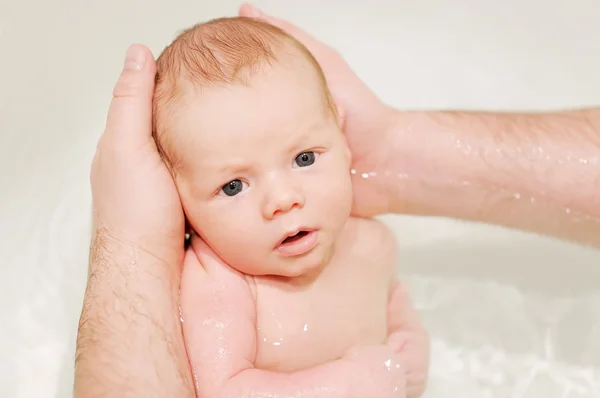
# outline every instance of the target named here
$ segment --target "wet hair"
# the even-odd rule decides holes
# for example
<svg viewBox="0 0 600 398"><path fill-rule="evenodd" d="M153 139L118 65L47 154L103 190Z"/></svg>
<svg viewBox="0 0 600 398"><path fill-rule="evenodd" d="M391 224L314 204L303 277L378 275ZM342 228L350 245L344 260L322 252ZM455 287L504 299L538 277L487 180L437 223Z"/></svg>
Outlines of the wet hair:
<svg viewBox="0 0 600 398"><path fill-rule="evenodd" d="M261 67L272 65L280 61L279 57L285 53L286 48L296 49L300 55L305 57L314 68L322 84L327 105L335 115L336 110L327 87L326 81L321 69L317 62L305 46L282 30L265 22L245 17L233 17L216 19L196 25L182 32L161 54L157 60L156 82L153 106L153 136L160 154L172 173L177 170L179 162L177 154L164 141L165 135L169 134L167 126L169 115L189 85L204 87L232 84L250 85L252 78Z"/></svg>

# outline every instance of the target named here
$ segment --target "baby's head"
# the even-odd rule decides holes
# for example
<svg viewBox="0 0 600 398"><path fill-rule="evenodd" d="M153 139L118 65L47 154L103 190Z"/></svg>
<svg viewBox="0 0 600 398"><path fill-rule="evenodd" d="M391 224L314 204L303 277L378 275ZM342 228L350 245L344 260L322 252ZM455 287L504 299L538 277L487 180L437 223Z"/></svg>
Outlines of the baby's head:
<svg viewBox="0 0 600 398"><path fill-rule="evenodd" d="M255 20L243 18L224 18L196 26L184 32L162 53L157 62L157 81L154 104L154 136L161 154L174 176L189 224L223 260L243 273L257 275L299 276L328 262L333 252L334 243L350 214L352 199L350 175L350 154L339 125L338 113L332 101L323 75L316 61L301 44L277 28Z"/></svg>

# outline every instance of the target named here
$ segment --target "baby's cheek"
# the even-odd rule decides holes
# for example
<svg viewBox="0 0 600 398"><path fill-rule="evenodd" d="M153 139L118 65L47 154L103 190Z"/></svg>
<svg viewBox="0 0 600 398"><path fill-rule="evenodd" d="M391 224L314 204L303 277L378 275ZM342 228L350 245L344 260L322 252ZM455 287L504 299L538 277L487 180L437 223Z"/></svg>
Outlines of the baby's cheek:
<svg viewBox="0 0 600 398"><path fill-rule="evenodd" d="M352 190L349 178L337 176L335 179L333 177L326 182L320 184L319 189L315 194L318 198L320 215L323 219L336 224L344 224L349 216L352 204Z"/></svg>
<svg viewBox="0 0 600 398"><path fill-rule="evenodd" d="M351 179L349 173L345 174L339 173L331 184L330 195L330 199L335 205L339 210L339 211L343 213L347 210L349 213L352 203L352 196L353 198L352 189Z"/></svg>
<svg viewBox="0 0 600 398"><path fill-rule="evenodd" d="M263 264L265 248L270 238L251 220L238 218L232 221L228 216L223 218L219 221L215 221L212 231L209 244L226 263L244 273L254 273L257 264Z"/></svg>
<svg viewBox="0 0 600 398"><path fill-rule="evenodd" d="M221 223L212 227L214 234L215 245L230 253L235 256L241 255L247 251L252 246L254 238L253 229L251 224L241 220L239 222L228 223L221 219Z"/></svg>

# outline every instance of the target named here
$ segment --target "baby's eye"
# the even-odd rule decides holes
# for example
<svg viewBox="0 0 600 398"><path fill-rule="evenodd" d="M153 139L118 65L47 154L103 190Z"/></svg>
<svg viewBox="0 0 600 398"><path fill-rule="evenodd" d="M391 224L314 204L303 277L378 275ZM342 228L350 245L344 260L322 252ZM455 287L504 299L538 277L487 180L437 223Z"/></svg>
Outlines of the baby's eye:
<svg viewBox="0 0 600 398"><path fill-rule="evenodd" d="M299 167L306 167L311 165L315 162L317 155L316 153L312 151L307 151L309 152L304 152L298 155L295 159L295 164Z"/></svg>
<svg viewBox="0 0 600 398"><path fill-rule="evenodd" d="M228 196L234 196L241 192L246 184L241 181L242 180L236 179L235 179L226 184L222 187L220 192L221 192Z"/></svg>

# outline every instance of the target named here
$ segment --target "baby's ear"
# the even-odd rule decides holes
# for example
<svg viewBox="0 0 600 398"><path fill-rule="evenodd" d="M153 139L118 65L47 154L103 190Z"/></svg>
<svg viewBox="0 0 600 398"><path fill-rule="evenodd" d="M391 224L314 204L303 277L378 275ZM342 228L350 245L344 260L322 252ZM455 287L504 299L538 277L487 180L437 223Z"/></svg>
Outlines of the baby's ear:
<svg viewBox="0 0 600 398"><path fill-rule="evenodd" d="M337 104L336 105L337 120L340 131L344 134L344 142L346 146L346 155L348 162L349 165L353 164L352 163L352 157L351 152L348 146L344 131L345 123L345 113L344 109L341 105Z"/></svg>
<svg viewBox="0 0 600 398"><path fill-rule="evenodd" d="M346 154L348 162L348 164L351 168L352 164L352 154L348 145L346 143Z"/></svg>

